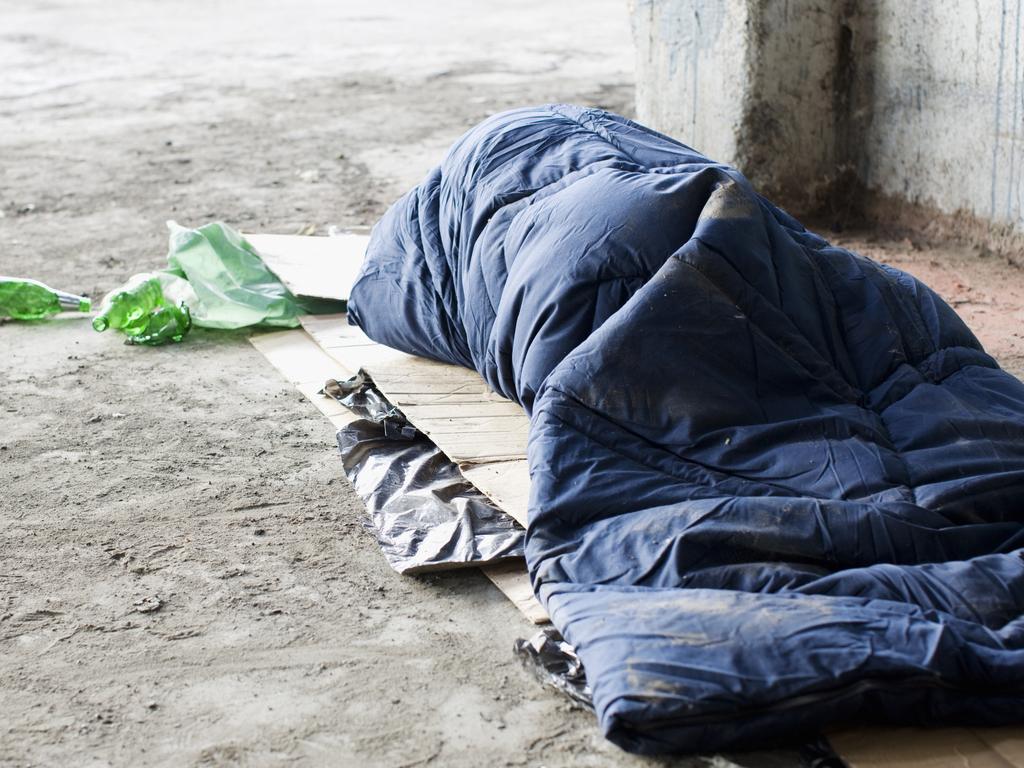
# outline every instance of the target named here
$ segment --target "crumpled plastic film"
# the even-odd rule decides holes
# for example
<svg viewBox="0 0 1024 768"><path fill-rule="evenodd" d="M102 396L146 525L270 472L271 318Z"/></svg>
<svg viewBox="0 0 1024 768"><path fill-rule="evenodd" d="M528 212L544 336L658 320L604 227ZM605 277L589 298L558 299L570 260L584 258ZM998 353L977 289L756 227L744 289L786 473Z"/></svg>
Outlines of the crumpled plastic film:
<svg viewBox="0 0 1024 768"><path fill-rule="evenodd" d="M390 404L363 372L347 382L330 381L323 390L362 418L340 429L337 436L346 475L366 505L369 516L368 527L373 531L388 562L398 573L409 574L479 565L523 556L525 531L463 477L457 466L427 437L414 428L397 408Z"/></svg>
<svg viewBox="0 0 1024 768"><path fill-rule="evenodd" d="M561 691L575 701L593 710L591 690L581 661L572 646L565 641L554 627L546 627L538 632L529 639L518 639L514 642L513 651L525 668L531 672L544 684Z"/></svg>
<svg viewBox="0 0 1024 768"><path fill-rule="evenodd" d="M295 296L264 262L262 257L241 233L221 222L212 222L195 229L184 227L170 220L167 224L170 231L167 275L176 275L179 281L161 280L165 295L175 303L186 302L196 326L217 329L234 329L252 326L299 327L299 315L340 311L345 302Z"/></svg>

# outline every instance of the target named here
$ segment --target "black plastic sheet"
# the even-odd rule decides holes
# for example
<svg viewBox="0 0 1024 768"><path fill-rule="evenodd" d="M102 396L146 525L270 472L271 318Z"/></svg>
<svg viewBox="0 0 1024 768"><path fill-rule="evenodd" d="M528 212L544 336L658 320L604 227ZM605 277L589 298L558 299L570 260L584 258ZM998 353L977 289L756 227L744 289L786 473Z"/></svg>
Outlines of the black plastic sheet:
<svg viewBox="0 0 1024 768"><path fill-rule="evenodd" d="M346 382L328 381L323 393L333 397L361 418L338 431L337 439L346 475L364 502L369 516L367 522L390 565L399 573L410 574L476 565L523 557L525 530L463 477L457 466L427 437L414 428L400 411L390 403L363 372Z"/></svg>
<svg viewBox="0 0 1024 768"><path fill-rule="evenodd" d="M524 666L544 684L562 692L578 703L593 709L591 692L582 663L572 646L567 643L554 627L546 627L538 632L529 639L516 639L513 648L514 652Z"/></svg>
<svg viewBox="0 0 1024 768"><path fill-rule="evenodd" d="M807 742L799 748L800 764L802 768L848 768L847 764L836 752L826 737L820 735L817 739Z"/></svg>

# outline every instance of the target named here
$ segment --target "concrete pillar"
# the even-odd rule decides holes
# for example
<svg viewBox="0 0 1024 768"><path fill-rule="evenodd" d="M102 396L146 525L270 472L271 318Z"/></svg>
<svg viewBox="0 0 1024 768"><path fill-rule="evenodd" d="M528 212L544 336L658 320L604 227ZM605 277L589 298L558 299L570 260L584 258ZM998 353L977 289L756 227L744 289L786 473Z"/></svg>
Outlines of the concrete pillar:
<svg viewBox="0 0 1024 768"><path fill-rule="evenodd" d="M637 53L636 107L639 120L680 140L717 160L733 163L739 158L740 130L745 121L744 113L750 87L748 30L750 26L747 3L742 0L680 0L673 2L658 0L633 0L631 14Z"/></svg>
<svg viewBox="0 0 1024 768"><path fill-rule="evenodd" d="M814 0L634 0L631 13L637 49L637 117L712 157L739 166L763 192L799 210L820 196L822 187L846 164L846 82L851 77L853 35L843 21L843 3Z"/></svg>
<svg viewBox="0 0 1024 768"><path fill-rule="evenodd" d="M637 118L710 155L738 166L764 193L799 214L855 208L890 216L898 214L918 225L943 216L950 231L970 230L1020 244L1024 227L1024 0L630 0L637 55Z"/></svg>
<svg viewBox="0 0 1024 768"><path fill-rule="evenodd" d="M967 219L988 220L994 227L1024 233L1024 0L876 0L875 34L877 39L872 58L874 85L871 107L874 118L866 135L864 181L872 190Z"/></svg>

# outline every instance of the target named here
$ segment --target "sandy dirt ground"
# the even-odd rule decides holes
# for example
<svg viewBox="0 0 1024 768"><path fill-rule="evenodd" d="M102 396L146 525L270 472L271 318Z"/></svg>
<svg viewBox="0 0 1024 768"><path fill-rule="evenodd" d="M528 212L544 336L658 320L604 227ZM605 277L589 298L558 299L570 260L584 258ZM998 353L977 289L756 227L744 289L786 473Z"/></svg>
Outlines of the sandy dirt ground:
<svg viewBox="0 0 1024 768"><path fill-rule="evenodd" d="M488 582L474 572L409 579L392 573L359 522L362 507L344 480L329 424L269 367L241 333L195 331L180 347L127 348L115 334L94 334L83 316L0 326L0 765L249 765L472 766L793 765L790 751L657 761L628 757L603 740L591 715L542 688L513 661L510 644L533 630ZM96 299L130 275L164 263L167 218L194 225L218 218L246 231L290 233L373 223L391 201L421 177L454 137L488 113L528 103L572 100L632 114L632 55L625 0L417 3L268 2L0 1L0 273L31 276ZM1001 359L1019 374L1024 368L1021 274L997 258L865 234L839 239L927 277L954 300Z"/></svg>

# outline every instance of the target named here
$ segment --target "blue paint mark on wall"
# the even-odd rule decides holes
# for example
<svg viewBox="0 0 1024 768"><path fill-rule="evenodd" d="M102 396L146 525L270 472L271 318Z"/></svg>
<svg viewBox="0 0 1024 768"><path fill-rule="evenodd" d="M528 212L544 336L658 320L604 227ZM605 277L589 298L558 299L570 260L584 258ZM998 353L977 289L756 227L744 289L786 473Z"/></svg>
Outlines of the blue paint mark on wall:
<svg viewBox="0 0 1024 768"><path fill-rule="evenodd" d="M1014 84L1013 89L1013 108L1011 126L1010 152L1006 204L1006 215L1008 220L1015 221L1020 215L1020 181L1015 179L1015 170L1017 151L1017 144L1021 126L1019 121L1024 94L1021 90L1021 60L1020 55L1022 28L1022 0L1017 0L1016 4L1013 67Z"/></svg>
<svg viewBox="0 0 1024 768"><path fill-rule="evenodd" d="M693 45L693 61L692 65L693 73L693 91L691 111L691 137L696 137L696 128L698 108L698 99L700 86L699 71L699 62L701 49L699 44ZM695 41L702 41L701 17L699 8L694 8L694 19L696 30Z"/></svg>
<svg viewBox="0 0 1024 768"><path fill-rule="evenodd" d="M1017 0L1017 11L1015 28L1017 32L1014 42L1014 107L1013 118L1010 122L1010 170L1007 183L1007 218L1014 221L1014 179L1017 162L1017 142L1020 126L1019 122L1021 99L1021 72L1020 68L1021 56L1021 0Z"/></svg>
<svg viewBox="0 0 1024 768"><path fill-rule="evenodd" d="M999 52L995 109L994 134L991 181L990 218L996 218L996 192L998 172L1000 128L1002 120L1002 106L1003 72L1005 60L1007 7L1007 0L1001 0Z"/></svg>

